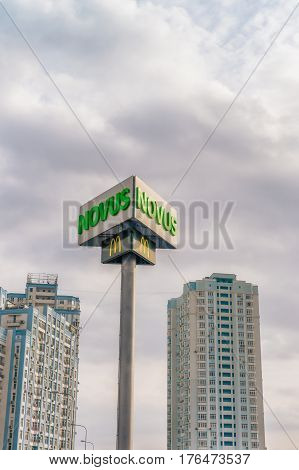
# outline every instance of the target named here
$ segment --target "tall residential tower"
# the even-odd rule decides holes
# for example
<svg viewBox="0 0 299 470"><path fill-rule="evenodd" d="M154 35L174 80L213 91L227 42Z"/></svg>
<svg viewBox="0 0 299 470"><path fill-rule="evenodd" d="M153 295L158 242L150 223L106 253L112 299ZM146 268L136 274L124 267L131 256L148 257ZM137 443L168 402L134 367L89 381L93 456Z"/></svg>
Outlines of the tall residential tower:
<svg viewBox="0 0 299 470"><path fill-rule="evenodd" d="M168 441L168 449L265 449L265 439L262 382L258 287L249 283L237 280L235 275L217 273L200 280L185 284L182 296L168 301L168 419L167 423Z"/></svg>
<svg viewBox="0 0 299 470"><path fill-rule="evenodd" d="M72 449L74 445L78 380L78 352L80 305L78 297L57 295L58 281L57 275L28 274L25 293L8 293L0 287L0 449Z"/></svg>

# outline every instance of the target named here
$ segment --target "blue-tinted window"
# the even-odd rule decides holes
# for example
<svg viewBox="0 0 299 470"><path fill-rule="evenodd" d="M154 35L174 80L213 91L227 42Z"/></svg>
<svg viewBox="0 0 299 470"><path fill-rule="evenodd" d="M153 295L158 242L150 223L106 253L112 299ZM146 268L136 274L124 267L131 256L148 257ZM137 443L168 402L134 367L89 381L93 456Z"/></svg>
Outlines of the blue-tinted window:
<svg viewBox="0 0 299 470"><path fill-rule="evenodd" d="M233 446L233 442L231 441L224 441L224 446Z"/></svg>
<svg viewBox="0 0 299 470"><path fill-rule="evenodd" d="M230 423L224 423L223 427L226 428L232 428L232 424Z"/></svg>
<svg viewBox="0 0 299 470"><path fill-rule="evenodd" d="M224 437L233 437L233 434L230 432L224 432Z"/></svg>

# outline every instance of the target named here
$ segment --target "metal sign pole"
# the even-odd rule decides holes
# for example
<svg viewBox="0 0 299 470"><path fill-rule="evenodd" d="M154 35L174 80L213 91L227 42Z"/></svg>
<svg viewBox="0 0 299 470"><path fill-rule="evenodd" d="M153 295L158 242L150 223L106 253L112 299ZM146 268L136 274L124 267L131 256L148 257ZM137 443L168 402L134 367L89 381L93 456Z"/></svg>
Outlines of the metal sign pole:
<svg viewBox="0 0 299 470"><path fill-rule="evenodd" d="M121 293L120 316L119 364L118 402L117 431L117 450L128 450L132 448L132 435L134 380L133 374L134 372L134 347L135 325L135 279L136 257L134 253L128 253L122 257L121 272Z"/></svg>

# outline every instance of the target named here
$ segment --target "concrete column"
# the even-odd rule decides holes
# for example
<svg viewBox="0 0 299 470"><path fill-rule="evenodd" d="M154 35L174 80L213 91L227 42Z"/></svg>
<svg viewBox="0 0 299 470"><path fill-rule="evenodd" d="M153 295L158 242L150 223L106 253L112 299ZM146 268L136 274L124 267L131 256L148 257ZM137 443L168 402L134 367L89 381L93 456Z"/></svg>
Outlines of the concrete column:
<svg viewBox="0 0 299 470"><path fill-rule="evenodd" d="M133 400L134 376L134 345L135 323L135 278L136 258L133 253L129 253L123 256L121 270L121 293L120 318L119 364L118 402L117 431L117 450L127 450L132 449Z"/></svg>

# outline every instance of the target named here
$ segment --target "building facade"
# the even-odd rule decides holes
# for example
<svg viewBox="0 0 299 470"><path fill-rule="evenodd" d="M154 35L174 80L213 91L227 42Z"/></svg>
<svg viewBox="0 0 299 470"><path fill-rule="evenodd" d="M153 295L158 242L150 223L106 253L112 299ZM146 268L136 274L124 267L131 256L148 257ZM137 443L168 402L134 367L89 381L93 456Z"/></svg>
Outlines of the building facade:
<svg viewBox="0 0 299 470"><path fill-rule="evenodd" d="M7 293L1 286L0 289L0 309L1 309L5 308L7 299Z"/></svg>
<svg viewBox="0 0 299 470"><path fill-rule="evenodd" d="M220 274L216 273L201 280L185 284L182 296L168 301L168 365L167 426L168 449L265 449L265 440L260 335L258 287L244 281L239 281L234 274Z"/></svg>
<svg viewBox="0 0 299 470"><path fill-rule="evenodd" d="M72 449L74 445L78 387L78 364L80 303L78 297L57 295L58 277L50 275L28 275L25 293L5 293L5 300L0 311L0 449Z"/></svg>

